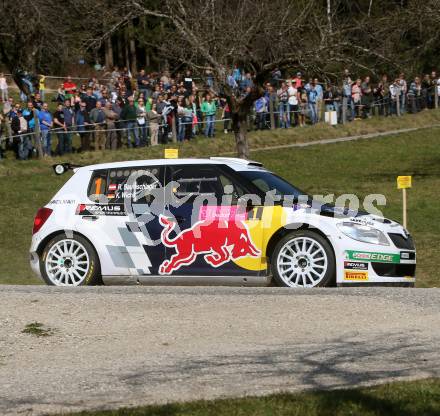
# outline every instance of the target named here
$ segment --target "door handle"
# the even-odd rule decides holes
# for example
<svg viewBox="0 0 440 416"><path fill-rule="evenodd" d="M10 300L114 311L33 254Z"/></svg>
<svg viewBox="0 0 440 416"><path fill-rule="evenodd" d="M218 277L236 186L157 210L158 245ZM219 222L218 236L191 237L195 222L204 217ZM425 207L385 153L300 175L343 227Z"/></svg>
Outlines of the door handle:
<svg viewBox="0 0 440 416"><path fill-rule="evenodd" d="M82 219L90 221L94 221L98 220L98 216L82 216Z"/></svg>

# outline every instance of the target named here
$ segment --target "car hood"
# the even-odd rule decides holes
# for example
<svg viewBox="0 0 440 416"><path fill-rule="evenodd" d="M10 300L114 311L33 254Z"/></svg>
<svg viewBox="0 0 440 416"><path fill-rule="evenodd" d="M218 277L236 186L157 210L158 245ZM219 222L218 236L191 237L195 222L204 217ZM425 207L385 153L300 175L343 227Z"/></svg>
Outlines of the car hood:
<svg viewBox="0 0 440 416"><path fill-rule="evenodd" d="M335 223L347 222L359 224L373 227L385 232L396 233L401 234L407 238L408 233L400 223L378 215L371 214L362 210L353 210L343 207L339 207L332 204L324 204L317 202L310 202L310 201L304 204L295 204L294 209L297 210L303 210L307 213L317 215L334 219Z"/></svg>

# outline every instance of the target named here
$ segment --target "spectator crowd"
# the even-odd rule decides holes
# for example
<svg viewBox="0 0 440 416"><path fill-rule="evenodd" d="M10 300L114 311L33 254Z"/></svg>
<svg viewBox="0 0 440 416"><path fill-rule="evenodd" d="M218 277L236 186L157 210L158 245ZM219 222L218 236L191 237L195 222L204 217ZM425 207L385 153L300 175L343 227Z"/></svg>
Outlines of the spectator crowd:
<svg viewBox="0 0 440 416"><path fill-rule="evenodd" d="M230 130L230 109L221 88L217 88L211 71L206 71L201 78L194 78L189 70L182 73L171 74L167 71L148 74L142 69L134 78L128 69L119 70L116 66L105 80L91 79L84 83L77 83L70 75L62 82L49 100L45 76L40 75L36 86L29 82L29 97L22 92L18 101L10 96L6 77L0 73L0 140L15 151L17 159L24 160L33 156L39 149L47 156L54 154L61 155L75 151L97 150L152 146L172 140L180 142L190 140L201 133L208 138L215 138L216 122L222 122L222 130L227 134ZM264 86L264 94L256 100L249 118L249 127L259 129L301 127L323 121L325 113L331 114L338 124L375 116L396 116L408 112L415 113L425 109L437 107L439 103L440 80L435 71L408 81L403 73L391 79L385 74L374 84L369 77L355 78L346 69L338 83L323 82L316 78L304 78L300 71L291 76L275 69ZM246 96L252 89L256 77L235 65L228 74L227 85L239 95ZM73 147L73 134L79 135L80 146Z"/></svg>

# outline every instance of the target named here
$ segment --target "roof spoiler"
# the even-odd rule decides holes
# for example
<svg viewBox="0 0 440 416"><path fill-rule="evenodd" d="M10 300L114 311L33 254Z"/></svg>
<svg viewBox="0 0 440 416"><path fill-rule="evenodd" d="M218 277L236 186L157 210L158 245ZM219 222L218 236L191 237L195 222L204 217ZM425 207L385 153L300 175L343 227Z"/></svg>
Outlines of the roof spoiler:
<svg viewBox="0 0 440 416"><path fill-rule="evenodd" d="M82 165L77 165L69 163L59 163L61 164L56 164L52 165L52 167L56 175L61 175L68 171L69 170L74 170L74 169L82 167Z"/></svg>
<svg viewBox="0 0 440 416"><path fill-rule="evenodd" d="M211 160L215 160L220 161L235 163L239 163L251 166L255 166L262 167L263 165L262 163L245 159L240 158L228 157L210 157Z"/></svg>

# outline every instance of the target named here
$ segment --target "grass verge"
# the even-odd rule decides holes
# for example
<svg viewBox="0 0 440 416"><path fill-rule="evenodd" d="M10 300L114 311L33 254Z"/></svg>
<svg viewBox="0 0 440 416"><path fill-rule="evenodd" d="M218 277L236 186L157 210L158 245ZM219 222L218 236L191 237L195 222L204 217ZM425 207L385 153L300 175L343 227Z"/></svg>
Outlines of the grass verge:
<svg viewBox="0 0 440 416"><path fill-rule="evenodd" d="M53 331L52 329L44 327L44 324L38 322L34 322L26 325L24 329L23 328L22 333L33 335L39 337L43 337L52 335Z"/></svg>
<svg viewBox="0 0 440 416"><path fill-rule="evenodd" d="M316 416L320 415L343 416L376 416L380 415L393 416L437 416L440 412L440 381L435 379L409 382L399 382L366 388L356 389L279 394L260 397L250 397L238 399L228 399L170 404L159 406L149 406L130 409L124 409L109 411L98 411L75 413L75 416L209 416L228 416L232 415L247 416L267 416L271 415L284 416Z"/></svg>
<svg viewBox="0 0 440 416"><path fill-rule="evenodd" d="M255 132L250 135L253 150L252 158L262 162L267 167L310 194L356 194L362 202L367 194L385 194L387 201L386 207L378 207L389 217L401 222L401 192L396 189L396 175L413 175L414 187L409 190L409 229L413 233L418 249L418 287L439 286L438 268L436 264L437 248L440 243L440 231L438 190L440 186L440 127L355 142L350 142L266 151L257 151L264 146L314 140L428 125L440 123L440 111L433 110L414 115L407 115L400 119L394 118L365 120L334 128L330 126L322 125L311 128ZM35 160L23 162L8 159L0 162L0 251L3 256L0 265L0 283L19 284L34 284L40 282L32 273L28 264L28 254L33 218L37 209L46 204L67 179L69 175L55 176L50 166L58 159ZM152 148L74 154L62 160L80 164L88 164L108 161L146 159L163 156L163 146ZM234 148L230 134L211 141L201 139L181 145L180 157L212 156Z"/></svg>

